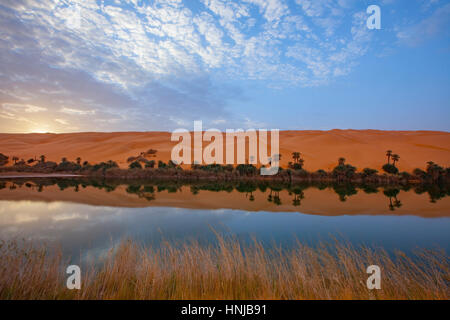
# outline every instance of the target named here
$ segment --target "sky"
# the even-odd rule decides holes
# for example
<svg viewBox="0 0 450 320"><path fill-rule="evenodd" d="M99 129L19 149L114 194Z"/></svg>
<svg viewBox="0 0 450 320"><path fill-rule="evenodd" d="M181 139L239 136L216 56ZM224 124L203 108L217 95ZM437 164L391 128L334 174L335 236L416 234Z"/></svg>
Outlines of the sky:
<svg viewBox="0 0 450 320"><path fill-rule="evenodd" d="M180 128L193 130L193 121L202 120L204 128L307 130L352 129L413 130L431 130L450 131L450 0L245 0L237 1L215 0L116 0L106 1L84 0L1 0L0 5L0 132L161 131L170 131ZM369 29L366 22L370 15L366 9L371 5L378 5L381 11L381 29Z"/></svg>

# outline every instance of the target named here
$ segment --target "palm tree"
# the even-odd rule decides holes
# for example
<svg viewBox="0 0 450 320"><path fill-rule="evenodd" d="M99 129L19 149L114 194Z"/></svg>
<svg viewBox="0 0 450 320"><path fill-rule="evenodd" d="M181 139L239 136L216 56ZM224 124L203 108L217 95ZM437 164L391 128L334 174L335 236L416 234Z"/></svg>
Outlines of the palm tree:
<svg viewBox="0 0 450 320"><path fill-rule="evenodd" d="M390 164L390 159L392 155L392 150L387 150L386 153L386 155L388 159L388 164Z"/></svg>
<svg viewBox="0 0 450 320"><path fill-rule="evenodd" d="M16 156L13 156L12 159L14 162L14 164L17 164L17 161L20 159Z"/></svg>
<svg viewBox="0 0 450 320"><path fill-rule="evenodd" d="M62 164L63 163L67 162L67 158L65 157L64 156L61 160Z"/></svg>
<svg viewBox="0 0 450 320"><path fill-rule="evenodd" d="M81 157L77 157L76 160L76 162L79 166L81 163Z"/></svg>
<svg viewBox="0 0 450 320"><path fill-rule="evenodd" d="M394 167L395 167L395 163L399 161L400 157L399 155L395 154L394 154L390 157L392 157Z"/></svg>
<svg viewBox="0 0 450 320"><path fill-rule="evenodd" d="M338 160L338 162L339 166L343 166L345 163L346 159L342 157L341 156Z"/></svg>
<svg viewBox="0 0 450 320"><path fill-rule="evenodd" d="M45 163L46 157L45 155L41 155L40 157L40 161L41 163Z"/></svg>
<svg viewBox="0 0 450 320"><path fill-rule="evenodd" d="M298 164L299 162L300 167L303 167L304 163L305 160L303 159L299 159Z"/></svg>
<svg viewBox="0 0 450 320"><path fill-rule="evenodd" d="M293 152L292 155L293 160L294 158L294 163L297 163L300 158L301 154L298 152Z"/></svg>

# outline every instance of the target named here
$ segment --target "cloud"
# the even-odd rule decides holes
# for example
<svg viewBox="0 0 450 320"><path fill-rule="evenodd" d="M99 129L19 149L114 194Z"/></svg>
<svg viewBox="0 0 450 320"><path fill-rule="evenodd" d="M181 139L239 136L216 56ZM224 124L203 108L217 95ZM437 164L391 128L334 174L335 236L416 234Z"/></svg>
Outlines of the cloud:
<svg viewBox="0 0 450 320"><path fill-rule="evenodd" d="M45 111L48 109L46 108L28 104L8 103L3 103L2 105L4 109L9 110L7 111L19 112L32 113Z"/></svg>
<svg viewBox="0 0 450 320"><path fill-rule="evenodd" d="M65 113L71 115L93 115L96 113L95 110L82 110L70 108L64 107L60 110L60 112Z"/></svg>
<svg viewBox="0 0 450 320"><path fill-rule="evenodd" d="M218 118L244 125L249 122L226 110L229 104L245 95L242 88L229 82L256 81L269 88L320 86L350 73L367 50L370 37L364 23L363 8L355 6L353 0L297 0L290 3L283 0L252 0L236 1L214 0L184 1L172 0L111 2L72 0L4 0L0 6L0 55L0 103L17 104L43 107L47 109L20 115L4 108L0 124L4 130L25 130L25 126L17 121L43 121L42 113L46 115L55 130L63 131L68 128L106 130L170 130L184 121L200 119L213 124Z"/></svg>
<svg viewBox="0 0 450 320"><path fill-rule="evenodd" d="M450 21L450 4L447 4L442 7L438 8L428 17L415 24L404 27L397 31L397 37L400 43L415 47L440 34L445 34L448 38L449 33Z"/></svg>

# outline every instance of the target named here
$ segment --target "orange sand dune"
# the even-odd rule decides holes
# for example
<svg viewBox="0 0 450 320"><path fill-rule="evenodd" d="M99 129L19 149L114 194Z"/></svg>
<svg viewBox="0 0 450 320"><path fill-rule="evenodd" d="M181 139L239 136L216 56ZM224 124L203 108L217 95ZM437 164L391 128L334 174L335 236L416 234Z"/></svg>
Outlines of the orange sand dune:
<svg viewBox="0 0 450 320"><path fill-rule="evenodd" d="M390 131L368 130L331 130L329 131L284 131L280 133L280 151L282 155L281 165L286 166L291 159L291 152L296 151L301 152L305 160L305 169L310 170L324 169L329 170L334 167L339 157L345 157L348 162L361 169L367 167L379 169L386 162L385 151L389 149L401 156L399 167L401 171L411 171L416 167L424 168L427 161L433 161L444 166L450 166L450 133L446 132L420 131ZM176 143L170 141L170 132L134 132L92 133L83 133L51 134L0 134L0 153L26 159L45 154L48 160L59 162L63 156L71 160L79 157L92 163L109 160L113 160L123 167L127 166L126 159L150 148L158 150L156 160L169 161L171 150Z"/></svg>

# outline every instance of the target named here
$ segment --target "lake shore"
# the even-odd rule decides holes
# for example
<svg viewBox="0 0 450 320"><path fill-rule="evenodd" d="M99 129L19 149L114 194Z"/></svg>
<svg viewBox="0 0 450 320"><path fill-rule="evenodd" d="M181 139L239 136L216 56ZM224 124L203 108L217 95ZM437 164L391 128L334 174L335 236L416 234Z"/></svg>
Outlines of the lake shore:
<svg viewBox="0 0 450 320"><path fill-rule="evenodd" d="M67 178L78 177L82 177L83 175L76 174L54 173L38 173L16 172L0 172L0 179L4 179L25 178Z"/></svg>

